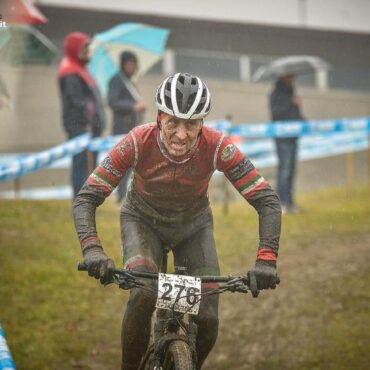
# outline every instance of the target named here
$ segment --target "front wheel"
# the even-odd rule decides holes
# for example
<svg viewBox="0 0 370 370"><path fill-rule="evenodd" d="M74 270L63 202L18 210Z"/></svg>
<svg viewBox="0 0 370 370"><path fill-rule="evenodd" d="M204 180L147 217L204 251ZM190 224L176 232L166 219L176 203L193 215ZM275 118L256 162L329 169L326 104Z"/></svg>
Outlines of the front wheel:
<svg viewBox="0 0 370 370"><path fill-rule="evenodd" d="M176 340L171 342L168 348L166 353L165 358L163 365L163 370L194 370L195 366L193 362L192 350L186 342L181 340Z"/></svg>

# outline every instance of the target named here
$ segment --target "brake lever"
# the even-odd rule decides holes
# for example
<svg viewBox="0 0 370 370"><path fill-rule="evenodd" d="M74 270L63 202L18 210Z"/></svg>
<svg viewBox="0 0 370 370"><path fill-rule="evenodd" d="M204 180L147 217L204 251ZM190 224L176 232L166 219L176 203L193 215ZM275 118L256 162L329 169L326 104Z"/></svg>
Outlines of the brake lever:
<svg viewBox="0 0 370 370"><path fill-rule="evenodd" d="M235 291L237 292L244 293L244 294L248 293L249 290L247 286L243 284L244 285L237 286Z"/></svg>
<svg viewBox="0 0 370 370"><path fill-rule="evenodd" d="M128 279L125 277L115 277L115 282L119 287L120 288L125 290L129 290L133 288L143 288L146 286L145 284L135 280Z"/></svg>
<svg viewBox="0 0 370 370"><path fill-rule="evenodd" d="M237 281L236 281L228 287L228 290L231 292L237 292L244 293L248 293L249 290L248 285L247 287L242 279Z"/></svg>
<svg viewBox="0 0 370 370"><path fill-rule="evenodd" d="M135 287L136 283L136 282L126 277L114 275L114 283L118 285L120 289L129 290L134 287Z"/></svg>

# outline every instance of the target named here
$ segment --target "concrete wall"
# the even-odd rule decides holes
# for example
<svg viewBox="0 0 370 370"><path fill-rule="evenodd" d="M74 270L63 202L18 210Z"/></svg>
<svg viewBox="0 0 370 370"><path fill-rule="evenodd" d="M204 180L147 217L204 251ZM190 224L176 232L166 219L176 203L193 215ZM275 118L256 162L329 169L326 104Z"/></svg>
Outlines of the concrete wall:
<svg viewBox="0 0 370 370"><path fill-rule="evenodd" d="M10 90L14 105L14 110L0 110L0 152L37 151L51 146L66 140L61 126L61 114L59 94L56 76L56 66L46 67L35 66L19 68L1 67L1 73ZM267 84L244 84L236 82L229 83L213 80L207 80L213 98L212 111L208 119L220 119L231 113L234 123L261 122L269 119L267 97L271 86ZM314 119L370 115L370 94L339 91L320 92L314 89L301 88L299 92L304 101L303 110L306 117ZM154 102L155 89L162 79L162 76L145 76L138 82L138 86L148 106L146 117L147 121L155 119L156 110ZM110 113L107 107L108 127L106 134L110 134Z"/></svg>

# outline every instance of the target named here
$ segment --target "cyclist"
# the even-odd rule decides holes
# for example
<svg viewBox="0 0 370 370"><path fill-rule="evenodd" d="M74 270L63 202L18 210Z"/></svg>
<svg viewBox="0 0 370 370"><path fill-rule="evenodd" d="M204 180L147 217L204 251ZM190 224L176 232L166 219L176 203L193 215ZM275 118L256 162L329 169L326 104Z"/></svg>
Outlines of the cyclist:
<svg viewBox="0 0 370 370"><path fill-rule="evenodd" d="M95 222L95 210L116 187L129 168L133 169L133 180L122 205L120 214L124 267L144 271L159 271L165 247L172 249L176 265L186 266L191 275L219 275L219 268L214 239L212 215L207 194L208 185L213 172L217 170L222 171L244 198L257 210L259 217L259 235L260 239L255 266L249 271L252 294L257 297L259 289L276 288L276 263L280 233L281 207L277 196L268 183L257 171L252 164L231 141L220 132L203 125L203 120L210 111L211 95L205 83L198 77L185 73L176 73L163 81L158 88L155 99L158 110L156 121L133 128L128 135L122 138L90 176L74 201L74 219L84 258L90 276L100 279L103 284L111 278L115 262L105 254L97 233ZM151 316L154 310L156 297L141 289L132 289L122 323L122 369L137 369L149 341ZM200 368L216 341L218 330L218 295L202 298L199 314L196 319L198 325L197 346L198 368ZM203 285L203 290L212 287Z"/></svg>

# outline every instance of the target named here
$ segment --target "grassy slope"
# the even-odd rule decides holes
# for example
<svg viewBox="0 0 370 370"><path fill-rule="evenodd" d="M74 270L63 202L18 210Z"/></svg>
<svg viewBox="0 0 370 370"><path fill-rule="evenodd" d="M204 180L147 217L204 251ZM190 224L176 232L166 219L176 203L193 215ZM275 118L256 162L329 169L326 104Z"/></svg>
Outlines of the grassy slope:
<svg viewBox="0 0 370 370"><path fill-rule="evenodd" d="M292 369L309 370L316 369L329 370L368 369L370 361L368 346L370 342L370 313L370 273L369 269L370 247L370 201L368 188L363 187L358 189L327 191L307 195L300 200L307 212L297 215L288 215L284 217L279 263L282 282L276 292L263 292L257 301L249 297L243 301L239 296L224 297L221 308L221 326L219 339L213 354L207 364L206 369L267 369L271 370ZM224 267L237 266L244 257L247 261L254 254L250 251L244 252L239 248L227 249L221 248ZM240 227L250 211L242 209L242 206L235 206L229 217L240 218ZM227 219L218 218L217 227L224 230L229 228ZM250 244L249 231L245 229L245 234L240 239ZM236 258L231 256L239 250L242 257ZM222 242L226 238L222 233Z"/></svg>
<svg viewBox="0 0 370 370"><path fill-rule="evenodd" d="M349 190L337 189L306 195L299 200L307 212L297 215L284 216L280 266L282 283L276 292L264 292L258 300L229 294L223 296L221 308L221 323L219 341L205 368L210 369L345 369L366 369L370 361L368 346L370 341L369 326L370 276L368 267L370 238L370 201L368 188L362 186ZM80 257L77 240L73 230L69 202L60 201L50 202L15 201L0 200L0 319L18 369L117 369L119 362L119 333L123 306L128 294L112 287L102 288L92 279L76 271L75 266ZM243 273L254 261L257 230L257 221L252 208L237 204L231 207L228 215L223 217L220 206L215 206L216 239L223 273ZM118 209L114 204L105 204L98 212L98 228L107 251L119 263L120 259Z"/></svg>

